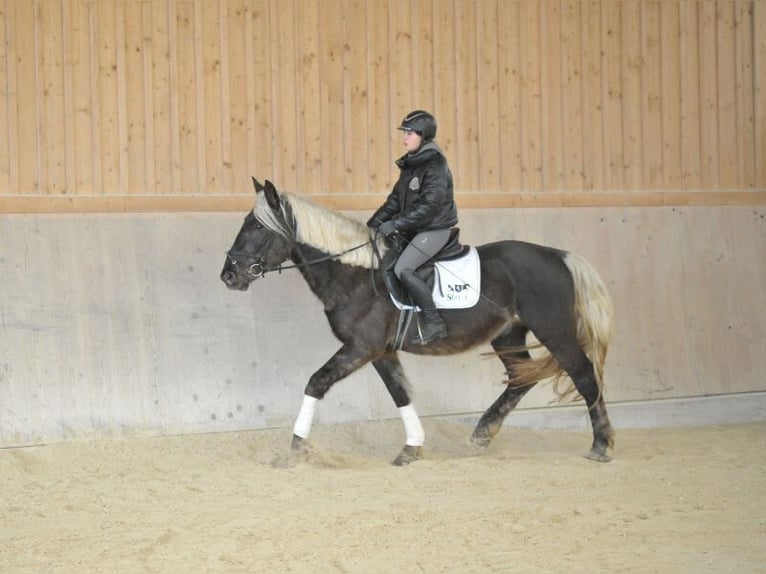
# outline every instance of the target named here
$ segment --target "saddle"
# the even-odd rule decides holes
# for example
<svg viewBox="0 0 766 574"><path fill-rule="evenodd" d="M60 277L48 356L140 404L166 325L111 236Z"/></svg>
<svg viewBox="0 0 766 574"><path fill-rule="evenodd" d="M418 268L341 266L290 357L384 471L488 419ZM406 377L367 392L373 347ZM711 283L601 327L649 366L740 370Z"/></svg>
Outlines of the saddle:
<svg viewBox="0 0 766 574"><path fill-rule="evenodd" d="M480 279L481 273L478 253L474 247L462 245L459 240L459 228L453 228L448 241L436 256L421 266L415 271L432 290L433 299L437 309L456 309L473 307L478 301L480 292ZM394 273L394 267L399 255L406 245L403 241L399 241L384 256L382 263L384 281L394 304L399 310L418 310L411 300L406 290Z"/></svg>

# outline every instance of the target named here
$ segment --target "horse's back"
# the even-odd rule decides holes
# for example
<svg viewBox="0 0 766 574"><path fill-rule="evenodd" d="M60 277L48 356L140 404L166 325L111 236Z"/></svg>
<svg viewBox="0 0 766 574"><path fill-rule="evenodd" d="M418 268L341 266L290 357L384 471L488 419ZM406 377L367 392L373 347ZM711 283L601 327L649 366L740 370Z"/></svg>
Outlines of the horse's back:
<svg viewBox="0 0 766 574"><path fill-rule="evenodd" d="M521 313L534 307L545 307L560 309L571 308L574 300L574 291L572 277L565 262L567 252L556 248L517 240L506 240L477 246L482 266L482 291L503 301L511 292L514 306Z"/></svg>

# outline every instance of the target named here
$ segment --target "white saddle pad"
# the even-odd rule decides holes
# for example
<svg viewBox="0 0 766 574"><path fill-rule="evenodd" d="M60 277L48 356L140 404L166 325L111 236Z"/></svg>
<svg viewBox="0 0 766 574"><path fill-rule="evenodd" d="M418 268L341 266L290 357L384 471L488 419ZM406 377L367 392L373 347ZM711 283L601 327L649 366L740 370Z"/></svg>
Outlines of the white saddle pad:
<svg viewBox="0 0 766 574"><path fill-rule="evenodd" d="M480 295L480 286L481 270L478 252L474 247L470 247L466 254L458 258L446 261L440 261L435 264L435 278L433 292L433 298L437 308L442 309L459 309L472 307L478 302ZM417 309L417 307L401 303L391 295L392 300L397 308L401 310Z"/></svg>

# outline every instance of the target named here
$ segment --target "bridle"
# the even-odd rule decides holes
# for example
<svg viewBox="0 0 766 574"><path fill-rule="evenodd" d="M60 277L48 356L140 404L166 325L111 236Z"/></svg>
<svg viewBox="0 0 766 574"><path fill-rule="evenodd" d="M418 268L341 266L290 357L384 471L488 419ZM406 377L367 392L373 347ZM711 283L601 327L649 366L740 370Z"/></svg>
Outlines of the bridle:
<svg viewBox="0 0 766 574"><path fill-rule="evenodd" d="M287 265L279 264L275 266L271 266L267 265L266 256L270 250L273 237L269 237L268 241L266 242L263 256L257 257L244 251L229 250L226 253L228 259L235 267L239 266L237 258L254 261L247 267L246 273L253 279L264 277L266 273L276 271L280 273L284 270L295 269L305 267L309 267L321 263L333 260L338 259L344 255L352 252L374 243L372 239L343 251L335 254L330 254L308 261Z"/></svg>

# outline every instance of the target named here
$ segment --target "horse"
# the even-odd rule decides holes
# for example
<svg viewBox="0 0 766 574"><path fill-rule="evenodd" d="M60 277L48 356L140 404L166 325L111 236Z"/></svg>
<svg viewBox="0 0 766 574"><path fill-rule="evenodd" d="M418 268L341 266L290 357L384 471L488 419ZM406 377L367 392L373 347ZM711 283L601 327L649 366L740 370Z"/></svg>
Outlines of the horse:
<svg viewBox="0 0 766 574"><path fill-rule="evenodd" d="M370 362L381 377L402 418L406 440L392 464L404 466L423 457L424 429L408 393L409 384L397 352L441 356L458 353L489 342L506 369L505 389L480 418L469 440L479 447L488 446L511 411L537 382L553 377L555 391L560 399L573 396L586 402L594 437L587 459L608 462L615 438L602 395L604 363L613 331L613 307L609 293L594 267L580 256L559 249L515 240L505 240L477 246L481 269L479 302L471 308L440 311L448 327L448 337L422 346L410 341L418 326L410 321L402 338L402 313L380 290L384 272L379 262L380 250L386 250L386 242L360 222L288 192L280 193L268 179L262 184L253 178L256 194L255 206L247 215L225 259L220 278L230 290L247 290L252 282L272 271L295 267L322 304L334 336L342 343L337 352L309 378L293 429L291 448L294 453L308 453L308 440L317 403L334 384ZM527 344L527 335L531 333L537 341Z"/></svg>

